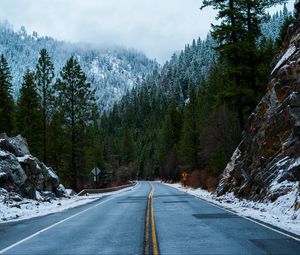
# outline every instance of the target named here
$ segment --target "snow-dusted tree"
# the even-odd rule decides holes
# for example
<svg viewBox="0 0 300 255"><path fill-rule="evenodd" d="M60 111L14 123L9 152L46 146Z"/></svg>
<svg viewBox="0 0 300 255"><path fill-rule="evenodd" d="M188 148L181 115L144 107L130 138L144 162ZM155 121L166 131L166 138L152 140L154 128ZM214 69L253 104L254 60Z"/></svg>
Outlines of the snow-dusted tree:
<svg viewBox="0 0 300 255"><path fill-rule="evenodd" d="M261 24L268 18L266 10L274 5L286 2L286 0L228 0L224 1L216 0L203 0L203 5L201 9L209 6L218 11L217 17L220 21L218 25L213 25L212 37L219 43L217 48L220 58L226 69L226 73L228 77L232 82L224 94L223 98L228 102L234 102L239 118L241 130L244 128L244 119L245 109L250 104L250 112L256 103L255 99L256 93L256 77L259 60L257 57L257 41L262 34L261 29Z"/></svg>
<svg viewBox="0 0 300 255"><path fill-rule="evenodd" d="M42 145L41 147L42 139L42 134L41 125L42 125L40 101L38 97L37 90L34 77L34 73L28 70L24 74L23 82L20 91L20 96L17 103L16 112L16 125L18 133L22 134L27 140L33 154L40 158L42 152Z"/></svg>
<svg viewBox="0 0 300 255"><path fill-rule="evenodd" d="M93 115L95 108L95 91L91 89L91 85L87 81L86 76L78 62L74 57L71 57L63 68L60 74L61 78L58 79L55 85L56 90L58 94L57 102L59 111L64 115L65 124L64 125L67 130L67 132L71 136L68 143L70 146L69 150L70 150L69 166L70 176L72 179L72 188L76 189L80 188L80 180L81 174L79 164L82 162L79 162L80 157L83 152L82 144L86 125L93 119Z"/></svg>
<svg viewBox="0 0 300 255"><path fill-rule="evenodd" d="M42 120L43 126L42 124L43 136L42 144L43 150L43 155L42 157L45 164L47 164L47 127L49 123L50 113L51 115L51 109L53 105L53 86L52 82L54 77L54 66L50 58L46 49L42 49L40 52L40 56L36 68L36 76L37 90L41 101L42 113Z"/></svg>

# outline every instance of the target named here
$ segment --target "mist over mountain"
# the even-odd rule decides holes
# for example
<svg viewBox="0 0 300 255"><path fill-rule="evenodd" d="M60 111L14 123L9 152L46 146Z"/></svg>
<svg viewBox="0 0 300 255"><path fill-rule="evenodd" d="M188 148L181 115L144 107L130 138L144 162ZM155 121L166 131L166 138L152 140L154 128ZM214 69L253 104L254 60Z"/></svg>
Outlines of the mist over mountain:
<svg viewBox="0 0 300 255"><path fill-rule="evenodd" d="M118 47L102 48L98 49L87 44L78 44L61 41L59 41L47 36L39 36L37 32L33 32L32 34L28 34L25 27L21 27L20 31L15 31L11 25L7 21L0 24L0 52L6 57L12 72L13 82L13 94L16 99L18 97L19 91L24 73L28 69L34 70L36 66L40 50L46 48L55 66L56 75L58 75L60 70L71 55L76 57L87 76L89 81L96 90L97 101L101 112L110 109L113 103L117 101L127 92L139 84L144 77L158 67L157 62L147 58L145 54L134 49L129 49Z"/></svg>

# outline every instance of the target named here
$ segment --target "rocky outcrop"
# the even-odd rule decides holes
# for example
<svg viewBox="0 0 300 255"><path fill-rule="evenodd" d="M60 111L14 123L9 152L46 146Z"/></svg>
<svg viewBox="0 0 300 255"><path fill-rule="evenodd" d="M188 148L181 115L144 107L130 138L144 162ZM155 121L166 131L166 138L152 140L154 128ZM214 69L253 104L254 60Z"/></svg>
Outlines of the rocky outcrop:
<svg viewBox="0 0 300 255"><path fill-rule="evenodd" d="M243 136L242 141L232 157L224 172L217 191L219 195L229 192L234 192L237 196L255 199L269 199L273 201L281 195L286 194L292 190L299 189L300 171L300 20L299 16L300 10L300 4L298 0L296 7L298 13L296 22L290 28L280 53L275 60L270 82L268 86L268 91L250 117Z"/></svg>
<svg viewBox="0 0 300 255"><path fill-rule="evenodd" d="M9 192L12 194L18 194L24 197L34 199L47 199L51 197L63 196L65 191L64 187L59 182L59 178L52 168L46 166L35 157L30 154L26 140L22 137L20 135L16 137L9 137L5 134L0 134L0 188Z"/></svg>

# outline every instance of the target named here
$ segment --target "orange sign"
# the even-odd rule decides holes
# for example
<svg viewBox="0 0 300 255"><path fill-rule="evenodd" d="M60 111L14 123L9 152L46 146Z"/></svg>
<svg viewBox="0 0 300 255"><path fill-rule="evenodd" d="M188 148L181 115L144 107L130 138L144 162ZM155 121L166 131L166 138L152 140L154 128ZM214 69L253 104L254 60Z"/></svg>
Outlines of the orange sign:
<svg viewBox="0 0 300 255"><path fill-rule="evenodd" d="M181 176L183 181L186 181L188 176L188 173L184 172L181 174Z"/></svg>

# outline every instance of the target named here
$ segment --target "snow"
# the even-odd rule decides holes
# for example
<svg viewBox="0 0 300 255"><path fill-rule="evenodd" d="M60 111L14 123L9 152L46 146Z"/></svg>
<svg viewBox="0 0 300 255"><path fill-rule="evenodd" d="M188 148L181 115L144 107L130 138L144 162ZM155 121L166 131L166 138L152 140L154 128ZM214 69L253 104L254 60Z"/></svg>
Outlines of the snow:
<svg viewBox="0 0 300 255"><path fill-rule="evenodd" d="M49 174L52 178L57 179L58 179L58 177L56 173L50 168L47 168Z"/></svg>
<svg viewBox="0 0 300 255"><path fill-rule="evenodd" d="M5 190L3 190L2 195L0 191L0 224L5 222L22 220L50 214L59 212L82 205L93 202L98 199L109 195L116 194L130 190L134 187L129 187L124 189L112 192L82 196L77 196L77 195L67 198L58 198L49 202L42 202L34 200L28 199L24 199L20 202L6 203L5 198ZM39 192L36 193L37 197L41 196ZM66 190L69 192L71 190Z"/></svg>
<svg viewBox="0 0 300 255"><path fill-rule="evenodd" d="M0 157L5 157L9 154L7 152L0 150Z"/></svg>
<svg viewBox="0 0 300 255"><path fill-rule="evenodd" d="M300 158L297 158L293 164L289 166L288 170L290 170L300 165Z"/></svg>
<svg viewBox="0 0 300 255"><path fill-rule="evenodd" d="M287 60L295 53L297 49L295 45L293 45L288 48L288 49L278 62L277 64L271 73L272 74Z"/></svg>
<svg viewBox="0 0 300 255"><path fill-rule="evenodd" d="M236 161L241 155L241 153L238 147L234 152L229 163L227 165L224 172L224 176L227 177L228 177L233 170L235 165L236 165Z"/></svg>
<svg viewBox="0 0 300 255"><path fill-rule="evenodd" d="M245 217L255 219L272 225L300 236L300 209L296 211L294 210L293 206L296 200L299 196L297 187L299 186L299 182L295 182L293 183L289 182L284 185L290 185L292 191L285 195L281 196L274 202L266 201L262 202L252 201L245 199L240 199L235 197L233 193L228 193L222 196L218 197L214 194L202 189L198 189L186 188L182 187L181 184L165 184L212 203L216 205L233 211L239 215ZM277 189L275 182L273 188ZM283 185L281 183L276 185Z"/></svg>
<svg viewBox="0 0 300 255"><path fill-rule="evenodd" d="M33 156L31 155L24 155L26 156L18 157L17 158L19 163L21 163L25 162L29 159L33 159Z"/></svg>
<svg viewBox="0 0 300 255"><path fill-rule="evenodd" d="M40 201L44 198L40 195L42 194L38 191L36 191L36 198L39 202Z"/></svg>
<svg viewBox="0 0 300 255"><path fill-rule="evenodd" d="M278 168L279 168L285 165L290 159L291 158L287 156L277 162L276 165Z"/></svg>
<svg viewBox="0 0 300 255"><path fill-rule="evenodd" d="M73 196L71 195L76 194L74 190L73 192L73 189L65 189L65 194L68 196Z"/></svg>
<svg viewBox="0 0 300 255"><path fill-rule="evenodd" d="M0 179L3 175L4 176L7 174L4 172L0 172Z"/></svg>

